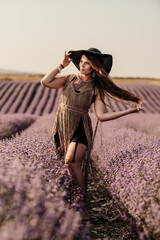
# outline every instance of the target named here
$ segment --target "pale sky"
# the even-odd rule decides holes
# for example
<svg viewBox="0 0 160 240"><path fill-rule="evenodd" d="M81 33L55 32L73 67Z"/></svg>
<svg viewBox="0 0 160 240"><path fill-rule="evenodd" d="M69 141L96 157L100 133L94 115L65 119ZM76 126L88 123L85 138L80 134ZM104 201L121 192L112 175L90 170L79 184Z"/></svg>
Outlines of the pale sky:
<svg viewBox="0 0 160 240"><path fill-rule="evenodd" d="M113 55L113 65L110 74L113 77L149 77L160 78L160 0L66 0L0 0L0 69L4 69L45 74L53 69L61 63L64 55L64 51L86 49L93 47L98 49L103 53L107 53ZM61 74L79 73L72 62Z"/></svg>

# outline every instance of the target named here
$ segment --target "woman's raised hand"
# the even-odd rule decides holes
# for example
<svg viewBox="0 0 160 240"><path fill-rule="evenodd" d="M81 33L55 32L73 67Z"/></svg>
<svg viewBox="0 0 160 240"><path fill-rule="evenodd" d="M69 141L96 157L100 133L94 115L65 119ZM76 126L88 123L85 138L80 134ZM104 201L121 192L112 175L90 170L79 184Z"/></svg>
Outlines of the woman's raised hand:
<svg viewBox="0 0 160 240"><path fill-rule="evenodd" d="M65 51L64 58L62 62L62 64L65 68L66 67L70 64L70 62L74 60L70 59L69 60L69 56L71 53L66 54L66 49Z"/></svg>

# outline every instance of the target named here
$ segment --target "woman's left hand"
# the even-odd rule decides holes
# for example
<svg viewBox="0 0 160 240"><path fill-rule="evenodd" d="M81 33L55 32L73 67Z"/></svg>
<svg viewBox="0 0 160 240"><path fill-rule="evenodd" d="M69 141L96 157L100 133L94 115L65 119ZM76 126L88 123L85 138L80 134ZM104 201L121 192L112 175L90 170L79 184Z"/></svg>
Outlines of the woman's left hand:
<svg viewBox="0 0 160 240"><path fill-rule="evenodd" d="M142 110L142 105L140 104L135 104L135 106L133 108L136 110L134 111L138 111Z"/></svg>

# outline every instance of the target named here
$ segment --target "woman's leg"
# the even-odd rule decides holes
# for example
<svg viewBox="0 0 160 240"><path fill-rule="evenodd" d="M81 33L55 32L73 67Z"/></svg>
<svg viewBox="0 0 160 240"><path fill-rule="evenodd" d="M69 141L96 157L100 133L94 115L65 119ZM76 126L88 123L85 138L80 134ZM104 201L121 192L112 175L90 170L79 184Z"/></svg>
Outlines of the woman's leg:
<svg viewBox="0 0 160 240"><path fill-rule="evenodd" d="M77 185L80 186L82 193L84 193L85 189L85 182L83 172L81 166L81 160L87 148L87 146L83 144L78 142L78 140L75 142L71 142L69 145L65 158L65 163L68 170L68 174L72 176L74 179Z"/></svg>

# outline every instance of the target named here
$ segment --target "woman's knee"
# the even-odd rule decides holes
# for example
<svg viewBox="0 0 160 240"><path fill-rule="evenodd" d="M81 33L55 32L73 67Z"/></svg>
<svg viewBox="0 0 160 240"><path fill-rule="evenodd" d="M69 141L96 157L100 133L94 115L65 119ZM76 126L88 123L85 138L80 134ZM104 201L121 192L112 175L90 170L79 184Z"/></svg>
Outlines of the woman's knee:
<svg viewBox="0 0 160 240"><path fill-rule="evenodd" d="M73 171L74 173L74 170L81 168L81 165L79 163L73 162L67 162L69 163L65 164L67 168L68 169Z"/></svg>
<svg viewBox="0 0 160 240"><path fill-rule="evenodd" d="M76 167L80 165L81 161L82 158L87 148L86 146L82 144L78 144L76 148L75 143L71 143L69 146L69 148L67 153L65 157L65 164L70 167Z"/></svg>
<svg viewBox="0 0 160 240"><path fill-rule="evenodd" d="M67 154L65 157L65 165L70 165L70 164L72 161L72 155Z"/></svg>
<svg viewBox="0 0 160 240"><path fill-rule="evenodd" d="M65 166L68 168L66 169L72 170L72 156L70 155L66 155L65 160Z"/></svg>
<svg viewBox="0 0 160 240"><path fill-rule="evenodd" d="M79 168L81 166L79 162L72 162L73 158L73 156L71 155L67 155L65 158L65 164L67 168L74 170L75 168Z"/></svg>

